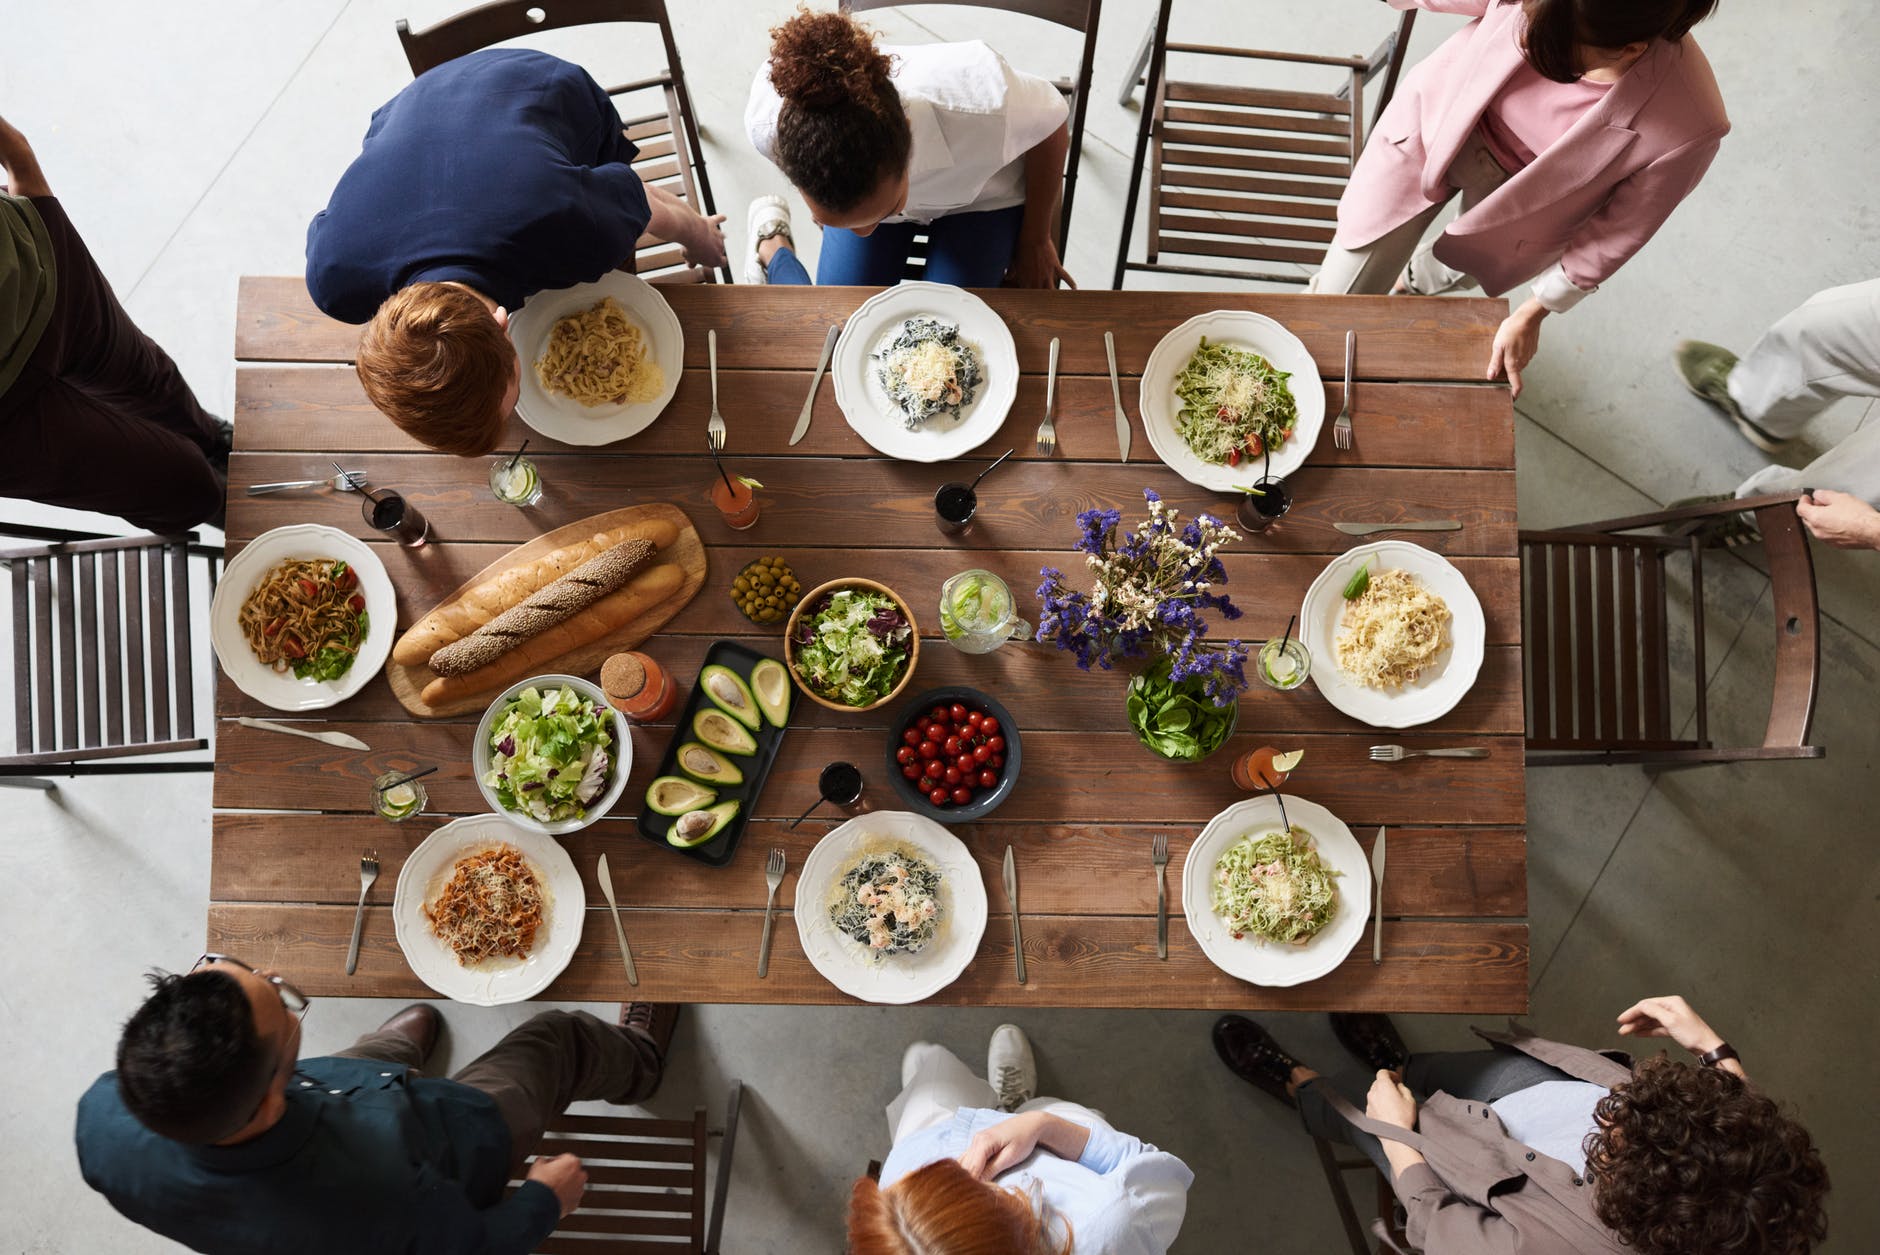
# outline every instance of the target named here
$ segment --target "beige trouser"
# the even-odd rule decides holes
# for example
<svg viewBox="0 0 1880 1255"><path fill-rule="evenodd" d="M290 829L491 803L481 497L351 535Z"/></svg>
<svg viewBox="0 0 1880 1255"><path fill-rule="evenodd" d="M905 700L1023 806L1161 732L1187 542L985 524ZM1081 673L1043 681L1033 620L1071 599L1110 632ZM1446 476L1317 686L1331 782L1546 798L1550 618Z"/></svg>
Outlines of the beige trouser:
<svg viewBox="0 0 1880 1255"><path fill-rule="evenodd" d="M1407 268L1411 291L1420 295L1435 295L1476 284L1475 279L1438 261L1433 251L1440 232L1424 244L1422 238L1446 206L1447 200L1437 203L1380 238L1357 249L1344 249L1333 243L1307 290L1319 294L1387 294ZM1477 132L1473 133L1447 171L1444 179L1453 192L1461 193L1460 213L1466 213L1511 176L1498 164Z"/></svg>

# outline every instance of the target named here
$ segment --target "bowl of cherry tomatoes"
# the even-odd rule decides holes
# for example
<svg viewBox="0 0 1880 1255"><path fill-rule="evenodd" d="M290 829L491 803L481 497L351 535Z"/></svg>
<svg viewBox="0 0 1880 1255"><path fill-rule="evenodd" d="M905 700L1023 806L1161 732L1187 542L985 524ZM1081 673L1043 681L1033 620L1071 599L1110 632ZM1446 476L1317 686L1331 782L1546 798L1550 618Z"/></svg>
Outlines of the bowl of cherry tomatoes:
<svg viewBox="0 0 1880 1255"><path fill-rule="evenodd" d="M943 822L976 820L990 813L1004 801L1016 783L1021 763L1020 735L1006 707L978 690L958 686L930 689L904 706L893 723L886 753L890 780L908 809Z"/></svg>

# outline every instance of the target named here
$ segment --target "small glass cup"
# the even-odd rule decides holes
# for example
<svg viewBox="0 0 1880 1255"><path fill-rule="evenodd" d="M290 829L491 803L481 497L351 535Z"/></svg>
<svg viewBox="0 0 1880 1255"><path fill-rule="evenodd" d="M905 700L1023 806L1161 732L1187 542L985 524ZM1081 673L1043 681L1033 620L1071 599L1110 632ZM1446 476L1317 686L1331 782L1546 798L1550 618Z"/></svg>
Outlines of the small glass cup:
<svg viewBox="0 0 1880 1255"><path fill-rule="evenodd" d="M495 460L490 467L489 486L498 501L521 508L535 505L543 496L543 486L536 463L525 457L503 457Z"/></svg>
<svg viewBox="0 0 1880 1255"><path fill-rule="evenodd" d="M388 533L402 545L415 548L425 544L428 537L428 521L419 509L394 490L365 488L362 514L366 522L375 529Z"/></svg>
<svg viewBox="0 0 1880 1255"><path fill-rule="evenodd" d="M711 486L711 500L722 516L726 525L735 530L746 530L753 526L759 518L760 508L751 482L739 477L728 477L722 473L713 479Z"/></svg>
<svg viewBox="0 0 1880 1255"><path fill-rule="evenodd" d="M863 802L864 785L862 773L856 765L845 761L836 761L824 767L819 776L819 793L822 799L852 816L868 809Z"/></svg>
<svg viewBox="0 0 1880 1255"><path fill-rule="evenodd" d="M976 490L966 482L955 481L943 484L935 493L934 506L939 531L947 535L959 535L968 531L976 514L977 504Z"/></svg>
<svg viewBox="0 0 1880 1255"><path fill-rule="evenodd" d="M1250 532L1263 532L1290 510L1292 495L1283 479L1267 476L1256 481L1253 486L1254 491L1244 493L1237 509L1237 520Z"/></svg>
<svg viewBox="0 0 1880 1255"><path fill-rule="evenodd" d="M1257 657L1259 675L1263 682L1276 690L1287 691L1298 688L1310 675L1311 653L1297 636L1285 638L1270 638L1262 647Z"/></svg>
<svg viewBox="0 0 1880 1255"><path fill-rule="evenodd" d="M402 772L389 772L379 776L374 783L372 809L382 818L395 823L402 822L422 812L429 798L421 781L413 780L392 785L410 773Z"/></svg>

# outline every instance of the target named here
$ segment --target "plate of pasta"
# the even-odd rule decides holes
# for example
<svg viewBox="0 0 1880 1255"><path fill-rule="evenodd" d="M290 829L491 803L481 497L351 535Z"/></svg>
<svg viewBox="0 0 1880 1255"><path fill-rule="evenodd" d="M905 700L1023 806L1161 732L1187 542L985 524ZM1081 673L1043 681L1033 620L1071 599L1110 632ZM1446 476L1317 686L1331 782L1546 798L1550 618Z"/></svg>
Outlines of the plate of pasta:
<svg viewBox="0 0 1880 1255"><path fill-rule="evenodd" d="M395 638L396 598L385 567L369 545L335 528L305 524L274 529L257 537L229 562L217 586L210 613L210 640L224 672L248 697L281 711L308 711L329 707L355 694L383 668Z"/></svg>
<svg viewBox="0 0 1880 1255"><path fill-rule="evenodd" d="M1150 353L1141 381L1140 404L1145 429L1158 458L1188 481L1215 491L1230 492L1266 474L1282 478L1302 467L1316 443L1325 413L1325 392L1315 362L1303 343L1276 320L1250 311L1219 310L1192 317L1167 334Z"/></svg>
<svg viewBox="0 0 1880 1255"><path fill-rule="evenodd" d="M435 830L406 858L398 879L392 910L397 941L413 972L437 994L474 1005L490 1006L526 1000L538 995L566 968L580 941L585 914L585 889L569 855L553 837L516 827L499 815L480 815L458 819Z"/></svg>
<svg viewBox="0 0 1880 1255"><path fill-rule="evenodd" d="M531 430L567 444L588 446L612 443L640 433L658 417L674 395L683 367L684 341L680 323L658 291L637 276L617 270L594 282L535 294L510 321L509 331L522 365L517 411Z"/></svg>
<svg viewBox="0 0 1880 1255"><path fill-rule="evenodd" d="M1018 369L1015 341L1003 320L977 296L957 287L920 281L900 283L868 299L851 315L834 350L831 369L838 404L851 428L878 452L904 460L932 462L958 458L997 434L1016 396Z"/></svg>
<svg viewBox="0 0 1880 1255"><path fill-rule="evenodd" d="M1433 721L1454 708L1473 685L1485 657L1486 627L1481 604L1461 572L1442 556L1407 541L1389 540L1355 547L1328 564L1306 592L1300 619L1300 636L1313 657L1312 681L1335 708L1376 728L1405 728Z"/></svg>
<svg viewBox="0 0 1880 1255"><path fill-rule="evenodd" d="M797 878L793 913L802 947L813 966L841 992L872 1003L903 1004L922 1001L953 982L975 956L987 922L988 902L978 865L964 844L940 823L911 812L885 811L866 813L835 828L812 849Z"/></svg>
<svg viewBox="0 0 1880 1255"><path fill-rule="evenodd" d="M1346 825L1323 806L1289 794L1281 801L1269 793L1235 803L1213 817L1191 845L1182 872L1183 907L1190 933L1210 960L1228 974L1260 986L1291 986L1322 977L1341 964L1364 933L1372 902L1370 869L1363 849Z"/></svg>

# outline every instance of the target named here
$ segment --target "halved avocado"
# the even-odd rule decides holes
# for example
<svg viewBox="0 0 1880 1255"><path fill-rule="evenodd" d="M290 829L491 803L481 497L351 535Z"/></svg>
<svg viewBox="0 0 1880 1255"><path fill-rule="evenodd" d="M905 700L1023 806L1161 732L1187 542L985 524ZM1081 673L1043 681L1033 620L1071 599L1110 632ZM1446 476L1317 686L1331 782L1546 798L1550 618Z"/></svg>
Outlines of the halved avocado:
<svg viewBox="0 0 1880 1255"><path fill-rule="evenodd" d="M682 744L675 754L675 764L685 775L706 783L729 787L743 782L743 772L736 764L715 750L695 741Z"/></svg>
<svg viewBox="0 0 1880 1255"><path fill-rule="evenodd" d="M701 669L698 682L709 700L753 731L760 727L762 717L751 689L743 677L726 667L714 664Z"/></svg>
<svg viewBox="0 0 1880 1255"><path fill-rule="evenodd" d="M757 663L750 674L750 686L763 716L771 725L780 728L786 724L790 710L792 689L786 668L778 660L766 658Z"/></svg>
<svg viewBox="0 0 1880 1255"><path fill-rule="evenodd" d="M692 728L695 734L705 745L723 752L743 756L755 755L757 744L750 730L726 713L714 707L699 710L694 717Z"/></svg>
<svg viewBox="0 0 1880 1255"><path fill-rule="evenodd" d="M735 799L726 801L705 809L696 809L679 816L674 822L667 839L670 845L681 848L697 847L717 836L737 813L741 803Z"/></svg>
<svg viewBox="0 0 1880 1255"><path fill-rule="evenodd" d="M675 816L710 805L716 798L716 790L679 776L663 776L655 779L648 788L645 797L648 808L659 815Z"/></svg>

